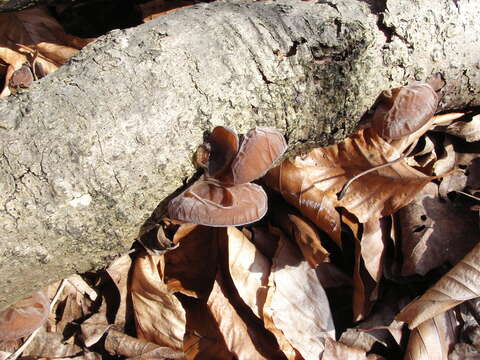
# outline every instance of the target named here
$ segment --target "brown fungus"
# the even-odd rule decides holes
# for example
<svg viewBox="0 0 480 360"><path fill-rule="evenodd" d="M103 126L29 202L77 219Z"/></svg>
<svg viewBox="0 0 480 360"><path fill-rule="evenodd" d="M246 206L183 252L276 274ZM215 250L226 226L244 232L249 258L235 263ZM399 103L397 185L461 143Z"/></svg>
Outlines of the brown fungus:
<svg viewBox="0 0 480 360"><path fill-rule="evenodd" d="M177 197L172 200L168 206L168 213L171 218L192 223L217 227L226 226L236 226L243 225L254 222L262 218L265 214L267 210L267 196L263 189L258 185L249 183L228 187L202 180L199 180Z"/></svg>
<svg viewBox="0 0 480 360"><path fill-rule="evenodd" d="M383 138L388 141L399 139L412 133L420 128L428 122L433 116L437 108L439 99L437 94L430 84L424 83L415 83L411 85L382 92L377 101L377 105L372 118L372 128Z"/></svg>
<svg viewBox="0 0 480 360"><path fill-rule="evenodd" d="M19 301L8 308L0 312L0 341L9 341L16 340L29 335L35 330L44 324L48 318L50 307L50 303L48 297L42 292L38 292L30 296Z"/></svg>
<svg viewBox="0 0 480 360"><path fill-rule="evenodd" d="M261 187L250 182L264 175L275 161L283 154L287 146L282 134L276 130L264 127L258 127L249 131L238 149L238 137L233 131L224 127L216 127L205 144L201 145L195 156L198 166L205 168L205 175L177 197L170 201L168 208L168 214L173 219L211 226L235 226L247 224L257 221L263 217L267 210L267 196Z"/></svg>

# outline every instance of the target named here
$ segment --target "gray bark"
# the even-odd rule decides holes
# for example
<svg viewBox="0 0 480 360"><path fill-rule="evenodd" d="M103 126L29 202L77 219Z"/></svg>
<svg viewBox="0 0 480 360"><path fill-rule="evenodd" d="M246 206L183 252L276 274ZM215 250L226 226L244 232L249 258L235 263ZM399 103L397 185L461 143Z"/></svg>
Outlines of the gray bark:
<svg viewBox="0 0 480 360"><path fill-rule="evenodd" d="M338 141L348 135L382 90L427 78L434 73L441 72L447 84L441 105L443 109L480 105L480 63L475 50L480 48L478 19L480 5L479 1L423 0L396 0L376 3L357 0L338 0L312 2L280 0L250 3L210 3L183 9L132 29L112 32L90 44L62 68L33 85L28 91L0 101L0 230L0 308L40 287L75 272L82 272L102 266L130 247L142 225L160 202L182 185L182 181L194 173L190 158L205 132L217 125L226 125L241 133L257 125L272 126L283 130L293 151Z"/></svg>

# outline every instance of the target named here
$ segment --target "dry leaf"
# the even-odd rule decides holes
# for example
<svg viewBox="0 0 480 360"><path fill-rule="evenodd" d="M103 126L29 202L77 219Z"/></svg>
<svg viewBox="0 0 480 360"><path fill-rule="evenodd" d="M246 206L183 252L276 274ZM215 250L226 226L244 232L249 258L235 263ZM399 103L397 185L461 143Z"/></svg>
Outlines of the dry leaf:
<svg viewBox="0 0 480 360"><path fill-rule="evenodd" d="M45 323L50 312L50 302L47 296L42 292L38 292L30 296L25 298L17 302L1 312L0 313L0 341L8 340L9 341L18 339L27 336Z"/></svg>
<svg viewBox="0 0 480 360"><path fill-rule="evenodd" d="M131 293L134 310L137 332L138 337L160 345L169 347L175 350L181 350L183 347L183 339L185 332L186 321L184 309L178 299L168 291L167 287L163 281L163 256L149 256L144 254L135 259L131 285Z"/></svg>
<svg viewBox="0 0 480 360"><path fill-rule="evenodd" d="M457 341L459 324L455 316L454 312L450 310L431 319L427 320L422 323L411 332L404 359L407 360L429 360L433 359L444 360L448 360L448 355Z"/></svg>
<svg viewBox="0 0 480 360"><path fill-rule="evenodd" d="M36 66L40 66L45 75L55 70L64 63L72 56L76 54L79 50L94 39L82 39L66 34L59 23L50 15L45 7L36 7L25 10L0 14L0 60L9 65L7 72L5 83L7 84L14 71L20 69L24 63L32 63L35 56ZM0 94L0 96L7 96L10 92L7 85ZM38 54L34 55L37 50Z"/></svg>
<svg viewBox="0 0 480 360"><path fill-rule="evenodd" d="M325 351L323 355L322 360L346 360L344 359L353 360L367 360L366 352L364 350L346 345L329 338L325 339Z"/></svg>
<svg viewBox="0 0 480 360"><path fill-rule="evenodd" d="M72 342L73 339L67 339L65 342L63 335L59 333L55 333L47 332L43 329L41 329L34 338L30 344L23 353L23 356L46 357L52 358L65 357L70 357L78 354L82 351L80 347Z"/></svg>
<svg viewBox="0 0 480 360"><path fill-rule="evenodd" d="M320 264L329 261L329 252L323 247L320 236L314 225L308 221L296 215L282 212L278 212L278 214L274 211L276 217L278 218L278 222L282 229L288 236L296 242L305 258L309 263L312 268L314 268Z"/></svg>
<svg viewBox="0 0 480 360"><path fill-rule="evenodd" d="M132 260L128 254L122 256L114 261L107 267L106 271L112 280L115 286L118 291L118 295L119 301L115 316L114 324L123 328L124 328L126 323L132 319L131 309L127 307L127 301L129 294L129 290L128 285L129 275L132 265Z"/></svg>
<svg viewBox="0 0 480 360"><path fill-rule="evenodd" d="M338 200L336 195L350 178L373 167L398 159L402 155L397 149L373 133L370 129L360 131L341 143L323 148L316 148L305 156L286 161L269 172L266 177L267 184L281 193L287 201L295 206L340 245L340 219L335 207L343 207L353 214L363 223L393 213L410 202L414 195L432 179L407 165L403 160L388 167L382 168L361 177L352 183L342 200Z"/></svg>
<svg viewBox="0 0 480 360"><path fill-rule="evenodd" d="M245 360L268 359L262 355L256 347L251 337L248 325L243 320L241 316L229 300L228 296L220 286L221 281L221 274L218 274L211 293L208 299L207 304L228 349L231 352L240 360Z"/></svg>
<svg viewBox="0 0 480 360"><path fill-rule="evenodd" d="M321 355L324 349L325 338L335 338L335 331L328 301L315 270L304 260L300 252L277 230L277 234L280 235L278 247L274 257L269 282L269 292L272 292L270 305L266 306L264 311L269 314L276 328L282 331L288 341L302 356L305 360L318 359Z"/></svg>
<svg viewBox="0 0 480 360"><path fill-rule="evenodd" d="M112 329L108 333L105 340L105 349L112 355L125 356L131 359L183 359L185 354L181 351L173 350L167 347L162 347L156 344L140 339L129 336L121 332Z"/></svg>
<svg viewBox="0 0 480 360"><path fill-rule="evenodd" d="M187 317L187 332L184 341L184 351L188 360L195 359L224 360L232 360L236 359L234 355L230 353L225 343L224 339L210 310L206 303L202 300L197 299L185 296L179 296L186 311Z"/></svg>
<svg viewBox="0 0 480 360"><path fill-rule="evenodd" d="M170 292L180 292L186 295L201 298L207 298L212 288L217 270L217 251L216 232L224 229L216 229L209 227L197 225L192 229L189 225L182 225L177 231L175 237L179 244L177 248L165 254L165 282ZM188 232L182 230L188 226Z"/></svg>
<svg viewBox="0 0 480 360"><path fill-rule="evenodd" d="M467 300L475 298L480 296L480 244L477 244L461 261L438 281L434 286L427 290L425 294L411 303L398 314L396 318L409 324L411 330L423 322L436 316Z"/></svg>
<svg viewBox="0 0 480 360"><path fill-rule="evenodd" d="M459 261L475 246L479 239L478 230L478 220L474 213L464 209L462 213L448 198L441 200L438 195L438 186L431 182L417 195L414 201L399 211L398 215L402 237L402 248L403 258L402 275L407 276L417 274L424 275L431 270L448 261L451 264L455 264Z"/></svg>
<svg viewBox="0 0 480 360"><path fill-rule="evenodd" d="M447 133L464 139L468 142L473 142L480 141L480 114L472 117L471 121L457 121L449 125L444 128L437 128L436 130L442 131Z"/></svg>
<svg viewBox="0 0 480 360"><path fill-rule="evenodd" d="M265 357L279 359L285 358L274 335L266 329L262 321L265 314L268 278L271 265L269 260L261 254L242 232L233 227L228 227L224 238L218 238L220 251L220 272L222 276L221 287L231 303L248 328L248 331L257 350ZM294 351L290 346L287 350L291 358Z"/></svg>

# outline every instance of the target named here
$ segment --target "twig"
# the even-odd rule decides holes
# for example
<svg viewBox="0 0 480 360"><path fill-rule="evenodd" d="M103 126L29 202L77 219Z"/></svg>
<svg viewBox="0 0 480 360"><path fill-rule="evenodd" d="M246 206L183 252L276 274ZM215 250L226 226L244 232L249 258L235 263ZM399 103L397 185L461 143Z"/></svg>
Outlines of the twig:
<svg viewBox="0 0 480 360"><path fill-rule="evenodd" d="M17 359L30 344L33 340L42 327L41 326L38 328L29 335L22 345L16 351L6 358L6 360L13 360ZM50 311L52 310L55 304L58 300L61 294L62 293L67 281L67 279L63 279L61 283L58 288L56 293L50 304Z"/></svg>
<svg viewBox="0 0 480 360"><path fill-rule="evenodd" d="M337 196L338 200L341 200L345 195L348 189L351 184L352 183L359 178L369 173L377 170L382 168L392 166L392 165L405 159L411 152L416 144L416 142L413 142L407 149L405 153L398 158L392 161L373 167L362 172L356 175L344 184L341 190L338 194Z"/></svg>

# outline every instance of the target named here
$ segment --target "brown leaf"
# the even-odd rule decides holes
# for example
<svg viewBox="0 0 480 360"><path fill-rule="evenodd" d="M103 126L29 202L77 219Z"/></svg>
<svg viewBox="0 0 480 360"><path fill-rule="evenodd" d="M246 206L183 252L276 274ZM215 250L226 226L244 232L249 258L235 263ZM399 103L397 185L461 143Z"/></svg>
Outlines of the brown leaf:
<svg viewBox="0 0 480 360"><path fill-rule="evenodd" d="M353 360L367 360L366 352L364 350L346 345L329 338L325 338L325 350L323 355L322 360L346 360L344 359Z"/></svg>
<svg viewBox="0 0 480 360"><path fill-rule="evenodd" d="M45 7L36 7L25 10L0 14L0 60L11 66L10 74L7 72L6 84L9 80L9 75L13 74L13 71L20 69L24 63L33 62L36 50L38 53L35 61L41 66L44 73L47 74L55 70L88 43L94 39L81 39L66 34L59 23L49 14ZM6 86L0 96L6 96L10 93Z"/></svg>
<svg viewBox="0 0 480 360"><path fill-rule="evenodd" d="M468 142L475 142L480 140L480 114L472 117L471 121L457 121L449 125L444 128L437 128L436 130L443 131L447 133L464 139Z"/></svg>
<svg viewBox="0 0 480 360"><path fill-rule="evenodd" d="M265 257L261 253L242 232L233 227L228 227L224 238L219 238L220 258L220 273L222 277L220 284L223 290L241 318L247 326L251 338L257 350L265 357L279 359L285 358L280 349L276 337L266 329L262 321L265 315L268 279L271 265L269 260ZM290 353L294 352L291 346L286 350Z"/></svg>
<svg viewBox="0 0 480 360"><path fill-rule="evenodd" d="M438 186L433 183L429 183L416 197L414 201L399 211L398 215L402 237L402 248L403 258L402 275L407 276L416 274L423 275L446 262L455 264L463 258L475 245L478 241L478 216L466 209L460 212L457 206L450 202L448 198L441 200L438 195Z"/></svg>
<svg viewBox="0 0 480 360"><path fill-rule="evenodd" d="M277 230L278 235L280 235L279 244L274 257L269 282L269 292L272 292L270 305L263 310L269 314L276 328L282 331L289 343L307 360L319 358L323 352L325 339L329 337L334 338L335 334L334 326L330 311L330 307L325 293L321 285L315 270L305 261L299 251Z"/></svg>
<svg viewBox="0 0 480 360"><path fill-rule="evenodd" d="M183 339L185 332L186 319L184 310L178 299L168 291L167 287L163 281L163 256L155 256L141 255L135 259L131 285L131 293L134 310L137 332L138 337L160 345L169 347L175 350L181 350L183 346Z"/></svg>
<svg viewBox="0 0 480 360"><path fill-rule="evenodd" d="M34 338L30 344L23 353L23 356L46 357L52 358L69 357L79 354L81 352L81 348L77 345L73 343L72 338L65 341L63 335L59 333L46 332L43 328Z"/></svg>
<svg viewBox="0 0 480 360"><path fill-rule="evenodd" d="M186 311L187 317L187 332L184 341L184 349L187 359L231 360L235 359L234 354L230 353L225 343L224 338L217 325L215 319L205 301L185 296L179 296Z"/></svg>
<svg viewBox="0 0 480 360"><path fill-rule="evenodd" d="M237 226L246 224L257 221L263 217L267 210L267 197L264 191L259 185L247 183L230 187L225 187L216 183L206 181L201 179L196 182L177 197L170 201L168 205L168 213L171 218L192 223L210 226Z"/></svg>
<svg viewBox="0 0 480 360"><path fill-rule="evenodd" d="M373 133L370 129L362 130L348 138L342 143L323 148L316 148L305 156L286 161L269 172L266 177L267 184L281 193L287 201L295 206L340 245L340 219L335 207L344 207L363 223L393 213L410 202L413 197L431 178L408 166L404 160L364 175L352 183L342 200L338 200L336 195L350 178L373 167L398 159L401 155L395 148Z"/></svg>
<svg viewBox="0 0 480 360"><path fill-rule="evenodd" d="M162 347L156 344L141 339L135 338L118 331L111 329L108 333L105 340L105 350L109 352L110 355L125 356L134 359L184 359L183 351L173 350L167 347Z"/></svg>
<svg viewBox="0 0 480 360"><path fill-rule="evenodd" d="M217 245L216 238L218 229L202 226L196 226L192 229L189 225L182 225L175 234L176 241L179 241L179 246L175 249L165 254L165 282L170 292L180 292L186 295L201 298L207 298L212 288L217 270ZM183 231L187 226L189 231Z"/></svg>
<svg viewBox="0 0 480 360"><path fill-rule="evenodd" d="M249 332L249 328L237 311L229 301L228 296L220 286L221 279L221 275L218 274L211 293L207 303L209 309L218 326L218 328L229 351L233 353L240 360L245 360L268 359L260 353L253 342Z"/></svg>
<svg viewBox="0 0 480 360"><path fill-rule="evenodd" d="M121 327L124 327L126 322L132 317L131 310L127 305L129 293L128 283L129 275L132 265L132 261L129 255L124 255L114 261L107 267L106 271L115 285L119 295L119 304L115 316L114 324Z"/></svg>
<svg viewBox="0 0 480 360"><path fill-rule="evenodd" d="M449 352L451 352L458 338L458 322L453 311L451 310L427 320L422 323L411 332L404 359L407 360L429 360L434 359L443 360L447 360Z"/></svg>
<svg viewBox="0 0 480 360"><path fill-rule="evenodd" d="M287 235L297 243L303 255L313 269L314 268L324 262L329 262L329 252L323 247L320 236L314 225L308 221L298 216L282 212L275 216L279 217L278 221L283 231L285 231Z"/></svg>
<svg viewBox="0 0 480 360"><path fill-rule="evenodd" d="M438 281L434 286L429 289L418 299L412 302L397 315L397 319L403 321L408 322L410 329L417 327L421 323L438 315L467 300L475 298L480 296L480 244L477 244L461 261Z"/></svg>
<svg viewBox="0 0 480 360"><path fill-rule="evenodd" d="M17 302L1 312L0 313L0 340L15 340L27 336L46 322L50 311L50 302L47 296L42 292L38 292Z"/></svg>

